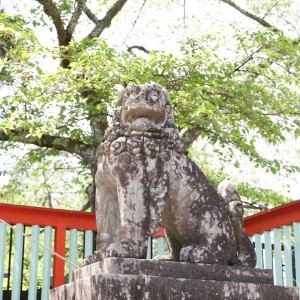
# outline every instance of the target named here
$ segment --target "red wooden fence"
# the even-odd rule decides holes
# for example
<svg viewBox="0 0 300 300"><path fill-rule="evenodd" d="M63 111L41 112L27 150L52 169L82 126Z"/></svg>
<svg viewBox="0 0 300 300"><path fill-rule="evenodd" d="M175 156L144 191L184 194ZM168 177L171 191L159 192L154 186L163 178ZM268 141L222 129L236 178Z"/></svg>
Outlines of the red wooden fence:
<svg viewBox="0 0 300 300"><path fill-rule="evenodd" d="M94 213L81 212L68 210L54 209L6 204L0 204L0 218L7 222L13 224L20 223L27 225L52 226L55 230L54 251L64 257L65 257L66 228L67 229L91 230L96 231L96 222ZM65 262L57 256L54 256L53 277L53 286L56 287L64 284L64 268Z"/></svg>
<svg viewBox="0 0 300 300"><path fill-rule="evenodd" d="M35 207L7 204L0 204L0 218L7 222L13 224L20 223L27 225L52 226L55 230L55 234L54 251L65 257L65 252L66 230L68 229L91 230L96 231L96 222L94 213L81 212L75 211ZM244 224L247 234L251 235L283 226L284 225L289 225L300 220L300 199L287 204L244 218ZM64 266L65 262L56 256L54 257L53 278L53 288L64 284ZM164 237L164 232L161 226L161 230L152 236L159 237Z"/></svg>

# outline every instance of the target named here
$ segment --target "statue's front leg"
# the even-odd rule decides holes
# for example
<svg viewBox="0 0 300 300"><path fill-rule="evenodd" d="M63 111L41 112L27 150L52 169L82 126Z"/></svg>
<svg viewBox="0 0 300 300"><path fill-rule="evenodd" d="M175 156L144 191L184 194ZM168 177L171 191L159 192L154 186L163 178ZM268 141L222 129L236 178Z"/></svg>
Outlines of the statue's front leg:
<svg viewBox="0 0 300 300"><path fill-rule="evenodd" d="M147 241L149 233L150 201L150 194L147 180L145 174L145 160L142 155L140 156L134 156L125 152L120 155L114 169L114 174L117 178L118 202L120 213L120 242L111 244L107 249L106 254L107 257L123 257L146 258L147 248Z"/></svg>

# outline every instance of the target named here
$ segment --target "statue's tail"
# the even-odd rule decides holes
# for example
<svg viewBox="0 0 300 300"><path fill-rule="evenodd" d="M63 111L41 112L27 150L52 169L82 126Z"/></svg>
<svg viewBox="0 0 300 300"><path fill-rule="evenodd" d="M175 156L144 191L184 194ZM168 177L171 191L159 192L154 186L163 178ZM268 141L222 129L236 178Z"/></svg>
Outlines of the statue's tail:
<svg viewBox="0 0 300 300"><path fill-rule="evenodd" d="M242 201L231 181L229 177L220 183L217 190L219 194L223 200L234 231L235 239L236 240L238 257L242 266L249 267L255 267L256 263L256 255L255 250L244 228L243 219L244 210Z"/></svg>

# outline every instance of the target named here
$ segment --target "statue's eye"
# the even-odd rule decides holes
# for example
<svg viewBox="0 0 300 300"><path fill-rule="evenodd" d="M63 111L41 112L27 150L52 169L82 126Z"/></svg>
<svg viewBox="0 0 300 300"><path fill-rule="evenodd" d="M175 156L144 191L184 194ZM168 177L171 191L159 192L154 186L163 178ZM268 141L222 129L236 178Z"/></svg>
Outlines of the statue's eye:
<svg viewBox="0 0 300 300"><path fill-rule="evenodd" d="M131 92L132 93L127 93L123 96L123 100L127 101L128 99L130 101L135 98L136 94Z"/></svg>
<svg viewBox="0 0 300 300"><path fill-rule="evenodd" d="M150 95L148 96L151 100L155 102L156 101L159 99L159 95L156 91L152 91L148 94Z"/></svg>
<svg viewBox="0 0 300 300"><path fill-rule="evenodd" d="M136 95L135 93L132 93L130 94L128 99L131 100L135 99Z"/></svg>
<svg viewBox="0 0 300 300"><path fill-rule="evenodd" d="M154 96L158 97L158 93L154 90L152 90L149 94L149 96Z"/></svg>

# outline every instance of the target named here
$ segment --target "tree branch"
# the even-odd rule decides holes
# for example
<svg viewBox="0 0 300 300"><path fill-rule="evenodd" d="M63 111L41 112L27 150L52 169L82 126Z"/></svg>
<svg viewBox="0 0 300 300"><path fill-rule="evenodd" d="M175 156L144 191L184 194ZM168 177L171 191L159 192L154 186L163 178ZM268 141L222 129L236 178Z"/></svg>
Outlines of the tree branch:
<svg viewBox="0 0 300 300"><path fill-rule="evenodd" d="M77 5L73 13L66 30L67 31L67 35L66 37L68 41L69 42L70 42L75 29L79 19L80 15L81 15L86 2L86 0L77 0Z"/></svg>
<svg viewBox="0 0 300 300"><path fill-rule="evenodd" d="M197 127L198 128L194 127L195 128L188 128L180 138L184 144L187 148L191 146L194 141L199 137L201 133L201 129ZM204 131L204 128L203 129Z"/></svg>
<svg viewBox="0 0 300 300"><path fill-rule="evenodd" d="M139 18L143 8L147 0L144 0L137 16L135 20L132 25L131 29L130 30L126 36L122 44L123 46L125 43L127 38L133 29L135 25L137 22L138 18Z"/></svg>
<svg viewBox="0 0 300 300"><path fill-rule="evenodd" d="M51 0L35 0L38 1L43 7L44 11L48 17L49 16L52 19L57 32L57 34L60 47L61 46L65 45L66 35L66 31L64 28L60 13L54 2Z"/></svg>
<svg viewBox="0 0 300 300"><path fill-rule="evenodd" d="M280 1L278 0L275 4L271 6L265 14L262 19L264 19L270 12L273 8L277 6Z"/></svg>
<svg viewBox="0 0 300 300"><path fill-rule="evenodd" d="M137 49L142 51L148 54L151 52L145 48L146 47L135 45L128 47L127 51L130 52L132 52L132 49Z"/></svg>
<svg viewBox="0 0 300 300"><path fill-rule="evenodd" d="M244 200L242 200L245 209L253 209L261 211L263 211L267 209L268 209L268 207L262 204L257 202L258 201L253 202Z"/></svg>
<svg viewBox="0 0 300 300"><path fill-rule="evenodd" d="M85 5L83 9L84 12L89 19L90 19L96 26L99 21L95 14L93 14L91 10Z"/></svg>
<svg viewBox="0 0 300 300"><path fill-rule="evenodd" d="M254 55L262 50L265 46L266 45L264 45L260 47L245 59L244 63L243 61L238 67L237 66L233 72L236 72L240 70L242 66L243 67L249 60L253 59Z"/></svg>
<svg viewBox="0 0 300 300"><path fill-rule="evenodd" d="M0 141L10 141L23 143L35 145L40 147L44 147L61 151L65 151L72 154L76 154L81 157L87 162L88 162L90 152L96 151L97 146L84 143L83 142L66 138L44 134L40 138L40 139L34 136L29 136L29 133L24 130L10 130L7 134L0 130Z"/></svg>
<svg viewBox="0 0 300 300"><path fill-rule="evenodd" d="M86 37L90 39L97 37L99 37L105 28L108 28L111 24L112 19L116 16L123 7L127 0L117 0L113 6L108 10L104 18L100 20L97 21L96 25L89 35Z"/></svg>
<svg viewBox="0 0 300 300"><path fill-rule="evenodd" d="M45 13L52 19L56 29L58 38L59 46L64 46L68 45L72 38L75 29L78 23L79 18L82 13L86 0L77 0L77 5L72 15L68 25L66 29L65 30L64 26L59 10L55 4L56 3L51 0L35 0L37 1L42 5Z"/></svg>
<svg viewBox="0 0 300 300"><path fill-rule="evenodd" d="M91 207L91 205L90 201L86 202L79 210L80 211L85 211Z"/></svg>
<svg viewBox="0 0 300 300"><path fill-rule="evenodd" d="M257 22L261 25L268 28L274 28L272 29L276 32L282 31L278 29L273 25L272 25L266 21L264 19L257 16L245 10L233 2L234 1L228 0L219 0L229 5L235 9L237 10L244 15Z"/></svg>

